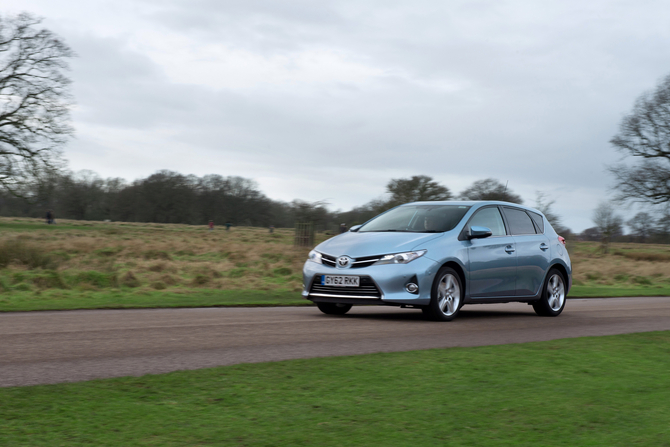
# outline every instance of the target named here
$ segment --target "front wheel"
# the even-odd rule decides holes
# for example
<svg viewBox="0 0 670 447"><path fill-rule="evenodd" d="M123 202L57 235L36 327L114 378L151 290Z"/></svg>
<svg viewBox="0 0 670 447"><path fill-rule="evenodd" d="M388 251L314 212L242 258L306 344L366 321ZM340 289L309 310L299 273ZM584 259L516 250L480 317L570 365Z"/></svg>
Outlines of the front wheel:
<svg viewBox="0 0 670 447"><path fill-rule="evenodd" d="M565 280L560 271L556 269L551 269L548 274L543 290L542 297L537 301L533 303L533 308L537 315L542 316L558 316L564 309L566 301L566 293Z"/></svg>
<svg viewBox="0 0 670 447"><path fill-rule="evenodd" d="M352 304L334 303L324 303L318 302L320 303L316 303L320 311L325 314L334 315L344 315L352 308Z"/></svg>
<svg viewBox="0 0 670 447"><path fill-rule="evenodd" d="M431 291L431 300L429 305L423 309L424 315L431 320L440 321L452 321L458 313L463 303L463 290L459 275L452 269L448 267L444 267L437 272Z"/></svg>

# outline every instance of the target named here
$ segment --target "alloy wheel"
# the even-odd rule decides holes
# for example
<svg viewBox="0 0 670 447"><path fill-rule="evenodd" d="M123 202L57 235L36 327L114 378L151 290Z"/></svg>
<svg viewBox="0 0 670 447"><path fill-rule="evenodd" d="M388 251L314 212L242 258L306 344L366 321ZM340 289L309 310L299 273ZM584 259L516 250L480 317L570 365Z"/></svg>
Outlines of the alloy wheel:
<svg viewBox="0 0 670 447"><path fill-rule="evenodd" d="M459 309L461 296L459 283L452 274L447 273L441 278L437 288L438 300L438 306L441 312L446 316L451 316Z"/></svg>
<svg viewBox="0 0 670 447"><path fill-rule="evenodd" d="M550 308L554 311L558 311L562 308L565 298L565 288L564 283L562 277L558 274L553 274L549 280L546 292L547 294L547 301Z"/></svg>

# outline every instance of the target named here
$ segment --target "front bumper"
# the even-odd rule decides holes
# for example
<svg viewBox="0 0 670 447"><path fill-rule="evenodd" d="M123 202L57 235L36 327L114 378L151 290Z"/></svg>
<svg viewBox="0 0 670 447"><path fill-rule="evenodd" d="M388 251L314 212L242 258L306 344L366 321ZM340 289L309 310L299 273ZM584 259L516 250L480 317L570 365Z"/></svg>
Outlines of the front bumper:
<svg viewBox="0 0 670 447"><path fill-rule="evenodd" d="M354 304L371 304L410 305L423 306L429 304L433 279L439 267L438 263L424 256L406 264L393 264L355 268L342 269L328 266L310 261L306 262L303 269L303 287L302 296L313 301L334 302L340 302ZM361 277L361 283L360 294L353 288L336 288L332 287L328 290L314 286L319 284L322 275L338 275L357 276ZM405 286L415 275L420 289L417 295L406 291ZM378 298L372 296L372 290L369 286L375 287L379 291Z"/></svg>

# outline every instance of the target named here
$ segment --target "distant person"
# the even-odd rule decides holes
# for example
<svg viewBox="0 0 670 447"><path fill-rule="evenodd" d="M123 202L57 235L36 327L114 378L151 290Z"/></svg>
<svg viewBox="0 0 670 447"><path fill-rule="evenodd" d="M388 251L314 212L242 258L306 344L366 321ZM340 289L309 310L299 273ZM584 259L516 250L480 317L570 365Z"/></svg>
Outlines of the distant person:
<svg viewBox="0 0 670 447"><path fill-rule="evenodd" d="M341 223L339 230L340 234L344 233L348 231L348 229L346 225L346 223Z"/></svg>
<svg viewBox="0 0 670 447"><path fill-rule="evenodd" d="M233 225L229 222L227 222L225 223L226 229L226 231L229 231L231 226Z"/></svg>
<svg viewBox="0 0 670 447"><path fill-rule="evenodd" d="M270 225L269 229L269 233L273 233L275 228L274 225Z"/></svg>
<svg viewBox="0 0 670 447"><path fill-rule="evenodd" d="M214 222L213 220L209 220L208 226L208 230L211 231L215 230L214 229Z"/></svg>
<svg viewBox="0 0 670 447"><path fill-rule="evenodd" d="M46 223L48 224L52 224L53 222L53 214L52 210L48 210L46 214Z"/></svg>

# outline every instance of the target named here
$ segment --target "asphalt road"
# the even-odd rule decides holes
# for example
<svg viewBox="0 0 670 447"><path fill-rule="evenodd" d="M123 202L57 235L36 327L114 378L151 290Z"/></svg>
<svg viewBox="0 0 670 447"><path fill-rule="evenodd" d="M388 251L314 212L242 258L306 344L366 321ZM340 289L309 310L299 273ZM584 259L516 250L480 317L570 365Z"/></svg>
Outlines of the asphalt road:
<svg viewBox="0 0 670 447"><path fill-rule="evenodd" d="M160 309L0 313L0 387L79 381L107 377L132 376L226 365L291 359L464 346L490 345L670 329L670 297L650 298L570 299L562 315L557 318L537 317L530 306L518 303L465 307L454 321L446 323L424 321L420 311L387 307L355 307L344 317L325 316L313 307Z"/></svg>

